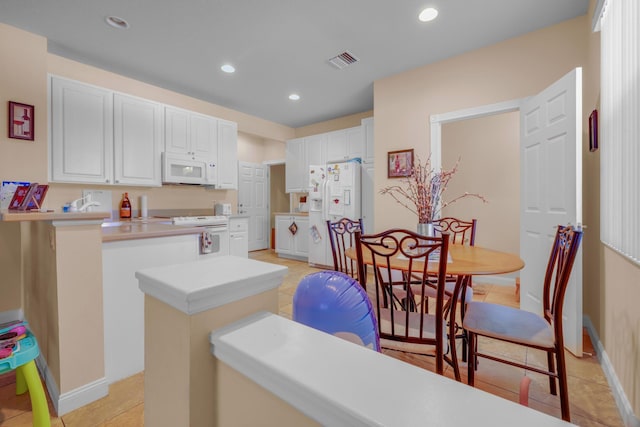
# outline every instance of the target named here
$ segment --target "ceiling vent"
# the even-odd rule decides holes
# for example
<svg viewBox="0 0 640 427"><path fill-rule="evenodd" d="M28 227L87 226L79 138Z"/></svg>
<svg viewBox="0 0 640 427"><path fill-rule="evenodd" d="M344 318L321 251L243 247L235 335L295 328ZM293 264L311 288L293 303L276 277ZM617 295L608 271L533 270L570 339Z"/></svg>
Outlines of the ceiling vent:
<svg viewBox="0 0 640 427"><path fill-rule="evenodd" d="M350 65L359 61L354 55L347 51L346 51L330 59L329 58L329 62L337 68L342 69Z"/></svg>

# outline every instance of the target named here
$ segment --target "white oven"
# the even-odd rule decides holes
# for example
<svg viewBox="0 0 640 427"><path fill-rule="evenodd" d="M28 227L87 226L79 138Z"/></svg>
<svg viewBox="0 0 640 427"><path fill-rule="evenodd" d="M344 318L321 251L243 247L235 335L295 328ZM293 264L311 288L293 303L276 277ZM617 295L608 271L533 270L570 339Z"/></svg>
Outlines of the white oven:
<svg viewBox="0 0 640 427"><path fill-rule="evenodd" d="M172 220L173 224L184 226L194 226L201 227L202 231L199 236L198 243L198 251L200 259L224 255L229 255L229 236L228 217L224 216L190 216L188 217L174 217Z"/></svg>

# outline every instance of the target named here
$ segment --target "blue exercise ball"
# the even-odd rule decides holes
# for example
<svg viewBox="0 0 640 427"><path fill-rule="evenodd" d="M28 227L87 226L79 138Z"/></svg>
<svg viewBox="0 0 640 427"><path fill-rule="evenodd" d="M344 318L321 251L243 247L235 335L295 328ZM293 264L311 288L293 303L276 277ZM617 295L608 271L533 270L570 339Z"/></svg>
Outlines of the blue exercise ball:
<svg viewBox="0 0 640 427"><path fill-rule="evenodd" d="M376 351L380 351L378 330L374 311L370 301L365 291L355 279L343 273L335 271L320 271L306 276L300 281L293 298L293 320L311 327L348 340L359 343Z"/></svg>

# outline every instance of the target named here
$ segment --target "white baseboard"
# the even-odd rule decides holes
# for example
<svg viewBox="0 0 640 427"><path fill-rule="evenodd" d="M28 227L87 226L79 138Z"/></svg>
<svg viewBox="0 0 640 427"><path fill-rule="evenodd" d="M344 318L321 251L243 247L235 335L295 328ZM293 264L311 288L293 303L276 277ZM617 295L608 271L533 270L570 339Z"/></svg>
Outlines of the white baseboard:
<svg viewBox="0 0 640 427"><path fill-rule="evenodd" d="M594 346L600 364L607 379L621 416L626 427L640 427L640 419L634 413L630 403L620 383L613 367L595 328L590 319L587 315L583 315L583 324L587 331Z"/></svg>
<svg viewBox="0 0 640 427"><path fill-rule="evenodd" d="M109 384L104 377L91 383L87 384L72 391L60 395L58 386L54 378L42 353L36 358L36 365L42 377L44 378L46 387L57 415L59 417L92 402L108 395Z"/></svg>
<svg viewBox="0 0 640 427"><path fill-rule="evenodd" d="M17 310L12 310L1 312L0 313L0 324L16 320L23 321L24 319L24 314L22 310L23 309L15 309Z"/></svg>
<svg viewBox="0 0 640 427"><path fill-rule="evenodd" d="M502 275L491 276L491 275L476 275L472 277L473 283L484 284L493 284L503 286L515 286L515 278Z"/></svg>
<svg viewBox="0 0 640 427"><path fill-rule="evenodd" d="M105 377L84 385L69 392L60 394L58 387L50 371L42 354L36 360L38 368L43 376L52 402L55 408L57 416L59 417L108 395L109 385Z"/></svg>

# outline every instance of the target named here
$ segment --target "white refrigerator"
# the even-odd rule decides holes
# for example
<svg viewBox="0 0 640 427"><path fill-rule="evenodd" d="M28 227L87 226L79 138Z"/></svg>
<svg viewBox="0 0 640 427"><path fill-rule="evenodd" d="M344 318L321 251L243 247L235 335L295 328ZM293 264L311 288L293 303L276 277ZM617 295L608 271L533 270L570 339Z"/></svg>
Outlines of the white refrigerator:
<svg viewBox="0 0 640 427"><path fill-rule="evenodd" d="M333 260L326 222L327 220L334 221L344 217L354 220L361 218L361 166L359 158L347 161L332 163L325 165L311 165L309 172L309 228L310 232L309 247L309 264L313 266L333 268Z"/></svg>

